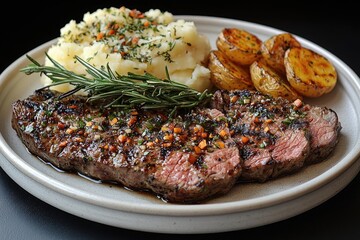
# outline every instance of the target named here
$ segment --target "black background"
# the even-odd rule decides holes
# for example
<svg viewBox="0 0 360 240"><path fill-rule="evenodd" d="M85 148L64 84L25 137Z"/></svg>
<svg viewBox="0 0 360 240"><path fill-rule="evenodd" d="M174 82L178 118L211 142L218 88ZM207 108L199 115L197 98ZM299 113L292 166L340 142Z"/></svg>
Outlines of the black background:
<svg viewBox="0 0 360 240"><path fill-rule="evenodd" d="M144 11L153 8L171 12L175 15L201 15L231 18L262 24L283 30L298 35L319 45L336 55L360 76L359 56L360 28L357 24L359 16L358 10L354 4L343 1L339 2L335 5L322 1L305 1L281 3L268 1L264 4L257 1L240 1L235 5L226 1L217 1L213 3L197 1L131 1L69 1L54 1L38 2L26 1L25 3L7 2L7 7L1 6L0 25L0 72L21 56L41 44L58 37L60 29L72 19L80 22L85 12L92 12L99 8L124 6ZM358 176L343 190L331 199L307 212L286 220L268 225L246 230L214 234L182 235L171 235L140 232L116 228L88 221L61 211L37 199L25 191L9 178L4 171L0 168L0 239L147 239L151 238L160 239L224 239L232 237L242 239L360 239L360 177Z"/></svg>

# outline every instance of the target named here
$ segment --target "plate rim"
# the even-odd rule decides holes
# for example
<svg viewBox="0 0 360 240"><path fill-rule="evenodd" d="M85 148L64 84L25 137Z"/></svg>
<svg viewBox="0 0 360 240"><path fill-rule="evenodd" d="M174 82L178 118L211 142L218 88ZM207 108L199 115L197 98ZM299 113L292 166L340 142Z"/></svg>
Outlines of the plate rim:
<svg viewBox="0 0 360 240"><path fill-rule="evenodd" d="M65 186L65 184L55 182L43 173L37 170L22 160L22 159L6 142L0 132L0 151L9 162L26 175L37 181L41 184L66 195L91 204L117 210L138 213L142 213L169 216L199 216L216 215L247 211L274 205L300 197L305 194L314 191L325 184L330 182L343 173L359 159L360 151L352 150L331 169L327 171L307 182L284 191L252 199L230 202L181 205L176 204L156 205L149 203L144 204L140 203L124 203L109 201L105 198L101 197L95 199L83 191L78 190L72 187ZM278 33L283 31L266 25L234 19L218 17L190 15L178 15L174 17L185 19L189 21L214 22L218 24L224 25L228 22L235 25L245 25L252 28L262 29L266 34L270 31ZM360 90L360 79L352 69L339 58L327 50L314 43L296 35L300 41L315 48L320 52L330 57L336 65L340 66L343 71L354 80L353 84ZM7 76L13 73L13 69L18 68L18 65L26 61L26 53L17 59L2 72L0 76L0 88L8 80ZM48 48L57 39L53 39L38 46L27 53L28 55L41 54L39 50ZM360 149L360 141L358 140L353 149ZM74 197L74 192L78 193Z"/></svg>

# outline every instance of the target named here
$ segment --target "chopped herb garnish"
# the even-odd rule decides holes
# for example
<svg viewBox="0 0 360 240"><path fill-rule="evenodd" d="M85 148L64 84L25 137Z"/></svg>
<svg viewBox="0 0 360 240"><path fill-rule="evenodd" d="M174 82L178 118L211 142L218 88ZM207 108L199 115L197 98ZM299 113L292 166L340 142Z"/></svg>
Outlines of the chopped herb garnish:
<svg viewBox="0 0 360 240"><path fill-rule="evenodd" d="M84 121L80 120L77 122L79 128L85 128L86 124Z"/></svg>

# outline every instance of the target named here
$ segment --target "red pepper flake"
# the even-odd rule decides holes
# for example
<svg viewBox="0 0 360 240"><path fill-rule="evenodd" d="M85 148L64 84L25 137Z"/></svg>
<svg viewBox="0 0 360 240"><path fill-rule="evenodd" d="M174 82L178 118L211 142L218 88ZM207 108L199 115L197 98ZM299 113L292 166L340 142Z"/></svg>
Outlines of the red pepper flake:
<svg viewBox="0 0 360 240"><path fill-rule="evenodd" d="M244 144L248 143L250 139L249 138L245 136L241 136L241 140L243 144Z"/></svg>
<svg viewBox="0 0 360 240"><path fill-rule="evenodd" d="M126 135L119 135L117 139L118 139L119 142L124 143L125 143L127 139Z"/></svg>
<svg viewBox="0 0 360 240"><path fill-rule="evenodd" d="M60 130L63 130L65 128L65 124L61 122L59 122L58 121L57 126Z"/></svg>
<svg viewBox="0 0 360 240"><path fill-rule="evenodd" d="M148 148L154 147L155 143L154 145L154 142L147 142L146 145Z"/></svg>
<svg viewBox="0 0 360 240"><path fill-rule="evenodd" d="M138 10L134 9L130 11L129 16L133 17L134 19L137 15L137 11Z"/></svg>
<svg viewBox="0 0 360 240"><path fill-rule="evenodd" d="M139 38L135 36L133 37L131 42L133 43L131 44L137 44L139 40Z"/></svg>
<svg viewBox="0 0 360 240"><path fill-rule="evenodd" d="M65 147L67 145L67 141L66 140L64 141L59 143L59 147Z"/></svg>
<svg viewBox="0 0 360 240"><path fill-rule="evenodd" d="M182 132L182 128L176 127L174 129L174 133L181 133Z"/></svg>
<svg viewBox="0 0 360 240"><path fill-rule="evenodd" d="M208 137L208 133L204 132L202 133L201 134L202 139L203 138L207 138Z"/></svg>
<svg viewBox="0 0 360 240"><path fill-rule="evenodd" d="M145 15L136 9L134 9L130 11L129 16L131 16L133 18L144 18L145 16Z"/></svg>
<svg viewBox="0 0 360 240"><path fill-rule="evenodd" d="M196 154L201 154L202 152L200 147L196 146L193 147L195 148L193 148Z"/></svg>
<svg viewBox="0 0 360 240"><path fill-rule="evenodd" d="M230 100L231 103L235 103L239 98L239 96L235 95L231 97Z"/></svg>
<svg viewBox="0 0 360 240"><path fill-rule="evenodd" d="M300 108L303 104L303 103L300 99L296 99L293 103L294 107L295 105L295 109L296 109Z"/></svg>
<svg viewBox="0 0 360 240"><path fill-rule="evenodd" d="M66 130L66 134L71 134L75 131L73 129L69 128Z"/></svg>
<svg viewBox="0 0 360 240"><path fill-rule="evenodd" d="M97 34L97 38L96 39L97 41L101 40L104 36L104 33L101 32Z"/></svg>
<svg viewBox="0 0 360 240"><path fill-rule="evenodd" d="M150 26L150 22L149 21L145 21L144 23L144 27L149 27Z"/></svg>
<svg viewBox="0 0 360 240"><path fill-rule="evenodd" d="M194 164L196 161L198 157L197 155L190 153L189 155L188 162L192 164Z"/></svg>
<svg viewBox="0 0 360 240"><path fill-rule="evenodd" d="M74 141L79 142L83 142L83 139L79 137L75 137L74 140Z"/></svg>
<svg viewBox="0 0 360 240"><path fill-rule="evenodd" d="M117 150L117 147L113 145L110 145L109 147L109 151L114 152L118 151Z"/></svg>
<svg viewBox="0 0 360 240"><path fill-rule="evenodd" d="M135 124L137 120L137 117L135 116L131 116L128 122L128 125L129 127Z"/></svg>
<svg viewBox="0 0 360 240"><path fill-rule="evenodd" d="M108 35L114 35L115 34L115 30L111 29L108 31Z"/></svg>
<svg viewBox="0 0 360 240"><path fill-rule="evenodd" d="M170 142L166 142L168 143L164 143L163 142L162 147L168 148L166 147L171 147L172 145L172 143Z"/></svg>
<svg viewBox="0 0 360 240"><path fill-rule="evenodd" d="M173 141L174 139L174 135L172 134L167 134L163 137L164 141Z"/></svg>

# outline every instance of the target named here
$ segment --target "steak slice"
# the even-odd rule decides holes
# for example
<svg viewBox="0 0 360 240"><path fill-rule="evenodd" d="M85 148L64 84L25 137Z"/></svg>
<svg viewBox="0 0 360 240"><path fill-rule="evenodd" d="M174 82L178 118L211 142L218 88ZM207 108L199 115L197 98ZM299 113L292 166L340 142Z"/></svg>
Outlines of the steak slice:
<svg viewBox="0 0 360 240"><path fill-rule="evenodd" d="M90 177L104 181L117 182L132 189L152 192L167 201L181 203L196 203L228 192L236 182L241 172L241 160L238 148L232 139L223 113L214 109L197 109L170 119L163 113L157 110L151 111L109 109L98 107L102 105L89 104L83 96L72 96L57 100L59 93L47 90L39 90L24 100L17 100L13 105L12 125L25 145L31 153L51 163L62 170L78 172Z"/></svg>
<svg viewBox="0 0 360 240"><path fill-rule="evenodd" d="M341 127L340 123L335 112L325 107L313 106L303 104L300 100L292 102L282 98L273 98L255 91L244 90L226 91L219 90L215 93L211 102L211 106L223 112L228 118L230 126L231 136L237 144L243 159L242 174L239 179L245 181L257 181L261 182L299 170L306 164L308 164L325 159L333 150L338 141L338 137Z"/></svg>
<svg viewBox="0 0 360 240"><path fill-rule="evenodd" d="M332 152L339 140L339 135L342 127L337 115L335 111L326 107L322 107L305 105L300 109L308 114L306 114L306 119L309 123L310 139L310 143L311 149L310 156L306 159L306 163L309 164L319 162L327 158Z"/></svg>

